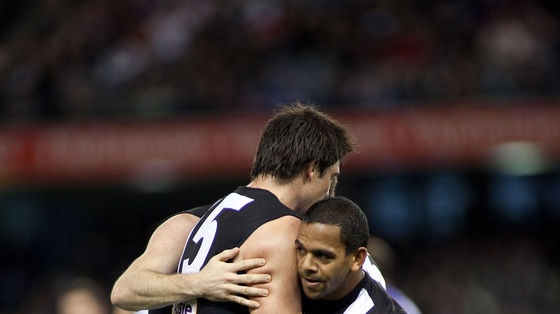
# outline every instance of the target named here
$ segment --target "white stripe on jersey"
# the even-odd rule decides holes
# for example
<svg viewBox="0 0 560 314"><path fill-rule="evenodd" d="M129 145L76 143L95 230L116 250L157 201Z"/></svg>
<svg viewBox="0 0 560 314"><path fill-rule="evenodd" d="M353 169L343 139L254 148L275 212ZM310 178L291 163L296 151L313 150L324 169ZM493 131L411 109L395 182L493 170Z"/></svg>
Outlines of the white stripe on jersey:
<svg viewBox="0 0 560 314"><path fill-rule="evenodd" d="M368 273L372 279L376 281L385 289L386 289L386 283L384 278L382 274L377 266L373 261L373 259L369 253L368 252L368 256L365 261L362 267L362 269Z"/></svg>
<svg viewBox="0 0 560 314"><path fill-rule="evenodd" d="M359 294L355 301L347 307L343 314L366 314L369 310L373 308L375 304L373 300L365 289L361 289Z"/></svg>

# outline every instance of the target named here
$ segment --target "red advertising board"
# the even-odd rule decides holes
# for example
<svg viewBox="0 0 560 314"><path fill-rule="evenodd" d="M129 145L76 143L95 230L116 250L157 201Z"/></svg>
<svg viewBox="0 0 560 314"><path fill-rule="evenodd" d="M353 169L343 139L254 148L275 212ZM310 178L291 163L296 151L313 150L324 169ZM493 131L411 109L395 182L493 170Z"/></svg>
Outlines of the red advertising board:
<svg viewBox="0 0 560 314"><path fill-rule="evenodd" d="M174 178L179 180L247 177L261 131L268 117L261 115L218 116L210 118L187 118L171 121L143 122L100 122L30 125L14 125L0 127L0 181L5 184L21 182L54 182L121 181L140 177L145 179ZM441 109L411 109L387 112L357 110L332 113L349 128L358 145L358 151L347 158L344 166L344 172L373 171L390 168L411 169L429 167L475 167L488 162L496 147L509 143L529 143L553 163L560 155L560 106L555 103L502 107L451 106Z"/></svg>

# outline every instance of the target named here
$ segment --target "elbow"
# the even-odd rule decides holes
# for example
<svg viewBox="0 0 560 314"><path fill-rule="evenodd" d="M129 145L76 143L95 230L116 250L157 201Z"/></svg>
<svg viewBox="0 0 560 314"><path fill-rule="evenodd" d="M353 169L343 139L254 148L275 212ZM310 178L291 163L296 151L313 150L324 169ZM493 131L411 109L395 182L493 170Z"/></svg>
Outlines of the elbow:
<svg viewBox="0 0 560 314"><path fill-rule="evenodd" d="M139 309L131 308L131 302L130 294L125 286L117 281L113 287L111 291L110 298L112 305L127 311L134 311Z"/></svg>
<svg viewBox="0 0 560 314"><path fill-rule="evenodd" d="M112 305L119 308L123 310L135 312L149 308L147 304L136 294L134 292L126 283L117 281L113 287L110 294L110 301Z"/></svg>
<svg viewBox="0 0 560 314"><path fill-rule="evenodd" d="M110 298L111 303L115 306L122 308L126 305L125 300L126 299L123 295L122 289L118 283L117 281L113 287L111 291Z"/></svg>

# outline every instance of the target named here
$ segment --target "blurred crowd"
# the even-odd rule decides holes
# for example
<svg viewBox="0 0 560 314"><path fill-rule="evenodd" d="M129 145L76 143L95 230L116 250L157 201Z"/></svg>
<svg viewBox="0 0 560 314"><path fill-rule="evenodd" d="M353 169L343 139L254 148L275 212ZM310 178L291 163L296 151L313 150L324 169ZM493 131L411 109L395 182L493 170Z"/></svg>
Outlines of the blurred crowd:
<svg viewBox="0 0 560 314"><path fill-rule="evenodd" d="M0 3L0 120L8 121L58 120L107 117L141 117L154 118L202 112L267 110L278 103L295 100L309 101L330 107L357 107L390 108L428 104L451 103L491 99L493 103L514 97L554 97L560 89L560 73L557 69L560 55L560 32L557 8L552 1L498 0L456 1L350 1L334 0L304 1L276 0L266 1L246 0L240 1L150 0L92 1L70 0L27 1L5 0Z"/></svg>
<svg viewBox="0 0 560 314"><path fill-rule="evenodd" d="M21 304L20 313L33 314L134 314L134 312L123 310L112 305L109 299L109 289L99 282L91 278L73 275L60 275L41 282L35 286L28 297L28 301Z"/></svg>
<svg viewBox="0 0 560 314"><path fill-rule="evenodd" d="M535 238L519 235L480 237L470 237L447 246L434 248L423 248L423 252L407 263L410 267L403 267L406 263L399 265L398 275L401 288L409 293L424 313L439 314L455 313L460 314L534 314L541 313L545 314L559 313L560 309L560 271L557 264L551 264L549 254Z"/></svg>

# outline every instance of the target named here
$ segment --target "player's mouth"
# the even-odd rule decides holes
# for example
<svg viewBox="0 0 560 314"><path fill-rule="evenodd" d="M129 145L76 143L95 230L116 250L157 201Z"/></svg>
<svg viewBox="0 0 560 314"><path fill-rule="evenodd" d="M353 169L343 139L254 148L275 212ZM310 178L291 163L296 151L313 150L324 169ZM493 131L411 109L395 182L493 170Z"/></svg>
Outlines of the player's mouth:
<svg viewBox="0 0 560 314"><path fill-rule="evenodd" d="M311 278L301 277L301 281L303 286L309 289L315 289L323 282L320 280L315 278Z"/></svg>

